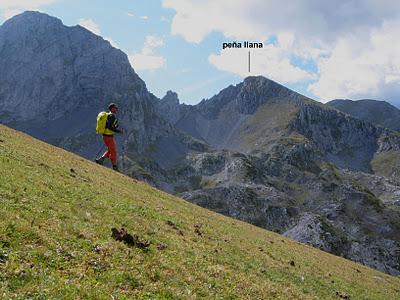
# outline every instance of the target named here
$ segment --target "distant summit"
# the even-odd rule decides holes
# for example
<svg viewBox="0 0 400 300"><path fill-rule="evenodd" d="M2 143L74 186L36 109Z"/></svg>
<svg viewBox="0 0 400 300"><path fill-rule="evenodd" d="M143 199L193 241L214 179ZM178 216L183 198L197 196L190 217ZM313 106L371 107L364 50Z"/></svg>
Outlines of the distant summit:
<svg viewBox="0 0 400 300"><path fill-rule="evenodd" d="M178 95L177 93L170 90L166 92L166 94L162 99L162 101L173 105L179 105L180 101L179 100Z"/></svg>
<svg viewBox="0 0 400 300"><path fill-rule="evenodd" d="M157 112L161 115L168 121L173 124L175 124L180 118L186 106L183 103L181 106L177 93L170 90L166 92L166 94L161 100L156 103Z"/></svg>
<svg viewBox="0 0 400 300"><path fill-rule="evenodd" d="M35 27L35 30L39 28L35 26L42 26L44 27L50 25L55 26L53 25L64 26L61 20L57 18L41 12L35 11L26 11L5 21L2 26L3 29L7 30L15 26L20 26L24 27L28 24Z"/></svg>
<svg viewBox="0 0 400 300"><path fill-rule="evenodd" d="M385 127L393 130L400 131L400 110L391 104L387 102L368 99L358 100L348 100L338 99L328 102L327 104L339 110L365 121Z"/></svg>

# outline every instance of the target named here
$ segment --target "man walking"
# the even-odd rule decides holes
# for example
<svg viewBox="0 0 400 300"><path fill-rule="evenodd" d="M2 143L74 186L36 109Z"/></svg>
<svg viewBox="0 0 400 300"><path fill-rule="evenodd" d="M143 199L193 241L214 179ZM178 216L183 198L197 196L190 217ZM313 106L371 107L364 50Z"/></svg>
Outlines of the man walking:
<svg viewBox="0 0 400 300"><path fill-rule="evenodd" d="M123 134L123 129L119 129L118 121L116 115L118 111L118 106L114 103L112 103L108 106L109 112L107 115L106 123L105 124L105 128L103 132L103 140L108 150L99 158L95 160L97 164L103 165L105 158L109 158L111 160L114 170L119 171L117 163L117 156L116 145L114 137L114 133L119 133Z"/></svg>

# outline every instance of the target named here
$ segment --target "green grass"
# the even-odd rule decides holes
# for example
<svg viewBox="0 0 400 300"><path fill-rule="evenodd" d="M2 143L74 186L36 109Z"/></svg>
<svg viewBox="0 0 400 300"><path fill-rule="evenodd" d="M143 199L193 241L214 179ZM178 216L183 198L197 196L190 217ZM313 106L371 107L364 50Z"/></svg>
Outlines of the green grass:
<svg viewBox="0 0 400 300"><path fill-rule="evenodd" d="M337 299L336 291L346 292L354 299L400 299L400 280L360 265L284 238L276 234L206 210L64 151L31 138L13 130L0 126L0 245L0 298L9 299L292 299ZM111 238L111 228L122 226L152 243L147 251L129 247ZM171 220L183 233L166 224ZM167 248L163 250L156 249L159 243L167 244ZM201 224L200 235L196 232L196 224Z"/></svg>
<svg viewBox="0 0 400 300"><path fill-rule="evenodd" d="M374 158L371 163L372 170L378 175L382 175L388 177L392 177L397 178L400 174L400 155L398 151L391 150L389 151L383 152L376 154Z"/></svg>
<svg viewBox="0 0 400 300"><path fill-rule="evenodd" d="M277 98L269 100L269 102L259 107L254 115L241 126L240 134L241 148L246 151L251 150L262 149L268 146L277 140L282 136L282 132L286 129L290 122L298 112L299 108L291 102L286 99Z"/></svg>

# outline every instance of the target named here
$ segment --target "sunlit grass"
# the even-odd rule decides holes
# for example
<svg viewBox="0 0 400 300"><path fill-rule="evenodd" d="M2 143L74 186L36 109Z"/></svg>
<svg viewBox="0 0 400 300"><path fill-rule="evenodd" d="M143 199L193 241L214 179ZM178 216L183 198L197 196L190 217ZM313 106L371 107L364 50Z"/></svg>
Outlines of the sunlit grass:
<svg viewBox="0 0 400 300"><path fill-rule="evenodd" d="M336 291L346 292L353 299L400 299L400 280L360 265L284 238L276 234L206 210L64 151L33 139L0 125L0 298L23 299L213 299L338 299ZM148 251L130 247L111 238L111 227L123 227L151 243ZM162 250L157 249L159 244L165 244L166 248Z"/></svg>

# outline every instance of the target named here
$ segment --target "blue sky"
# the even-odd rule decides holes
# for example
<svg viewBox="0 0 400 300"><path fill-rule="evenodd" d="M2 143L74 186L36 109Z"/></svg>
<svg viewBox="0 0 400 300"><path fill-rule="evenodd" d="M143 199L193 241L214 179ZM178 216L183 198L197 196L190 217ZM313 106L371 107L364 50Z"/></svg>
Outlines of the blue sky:
<svg viewBox="0 0 400 300"><path fill-rule="evenodd" d="M79 24L100 35L128 54L134 69L146 83L149 90L160 98L169 90L177 91L181 101L190 104L196 104L204 98L209 98L231 84L237 84L249 75L263 75L310 97L324 102L336 98L349 98L353 99L370 98L397 103L400 95L400 42L395 41L400 34L400 1L390 0L342 0L322 2L318 0L288 0L285 6L284 1L270 0L120 0L116 1L96 0L85 1L71 0L2 0L0 4L0 22L26 9L39 10L59 18L68 26ZM248 49L232 49L222 50L222 43L233 41L242 42L246 40L264 42L264 49L251 50L252 72L248 73L247 58Z"/></svg>

